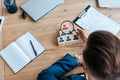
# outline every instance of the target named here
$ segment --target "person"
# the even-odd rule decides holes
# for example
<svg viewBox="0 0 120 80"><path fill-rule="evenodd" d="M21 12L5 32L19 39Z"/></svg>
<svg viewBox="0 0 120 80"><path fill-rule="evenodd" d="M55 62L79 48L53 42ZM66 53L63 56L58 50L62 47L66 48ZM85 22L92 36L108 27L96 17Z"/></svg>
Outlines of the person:
<svg viewBox="0 0 120 80"><path fill-rule="evenodd" d="M120 80L120 40L115 36L111 33L106 31L96 31L90 34L85 30L81 29L77 29L77 33L86 44L85 49L83 51L82 56L81 54L80 59L76 58L75 58L69 54L66 54L64 57L57 61L49 67L44 70L38 74L37 80L71 80ZM70 76L66 77L63 79L60 78L65 75L65 74L73 69L79 65L80 64L82 64L84 68L84 70L86 77L85 76L81 76L76 74L71 74Z"/></svg>

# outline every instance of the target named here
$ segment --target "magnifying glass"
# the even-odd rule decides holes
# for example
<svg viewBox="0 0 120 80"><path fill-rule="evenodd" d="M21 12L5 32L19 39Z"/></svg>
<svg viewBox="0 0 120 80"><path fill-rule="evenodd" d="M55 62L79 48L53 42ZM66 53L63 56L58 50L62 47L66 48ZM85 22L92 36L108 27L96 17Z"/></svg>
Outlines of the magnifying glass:
<svg viewBox="0 0 120 80"><path fill-rule="evenodd" d="M73 22L72 22L68 20L64 20L66 21L63 21L60 27L60 29L62 32L62 34L72 34L72 33L75 29L74 30L74 26Z"/></svg>

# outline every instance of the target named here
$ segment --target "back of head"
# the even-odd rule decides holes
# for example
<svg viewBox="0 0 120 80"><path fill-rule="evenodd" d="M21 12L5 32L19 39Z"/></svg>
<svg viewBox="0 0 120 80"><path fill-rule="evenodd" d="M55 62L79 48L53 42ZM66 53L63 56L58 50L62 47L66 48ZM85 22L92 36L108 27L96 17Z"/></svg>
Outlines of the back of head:
<svg viewBox="0 0 120 80"><path fill-rule="evenodd" d="M85 64L87 68L91 73L93 76L94 77L99 80L120 80L120 40L112 34L108 32L104 31L97 31L92 33L91 33L88 39L87 46L86 44L86 48L83 52L83 57Z"/></svg>

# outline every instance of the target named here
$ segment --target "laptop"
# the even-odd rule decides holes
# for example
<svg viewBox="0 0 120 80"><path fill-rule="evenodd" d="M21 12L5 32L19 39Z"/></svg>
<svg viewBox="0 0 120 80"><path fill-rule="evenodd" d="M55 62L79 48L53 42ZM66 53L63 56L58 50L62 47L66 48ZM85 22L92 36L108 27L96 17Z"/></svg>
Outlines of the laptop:
<svg viewBox="0 0 120 80"><path fill-rule="evenodd" d="M115 8L120 8L120 0L98 0L99 6L102 7Z"/></svg>
<svg viewBox="0 0 120 80"><path fill-rule="evenodd" d="M58 6L65 1L63 0L28 0L22 4L21 7L35 22L37 21L46 15Z"/></svg>

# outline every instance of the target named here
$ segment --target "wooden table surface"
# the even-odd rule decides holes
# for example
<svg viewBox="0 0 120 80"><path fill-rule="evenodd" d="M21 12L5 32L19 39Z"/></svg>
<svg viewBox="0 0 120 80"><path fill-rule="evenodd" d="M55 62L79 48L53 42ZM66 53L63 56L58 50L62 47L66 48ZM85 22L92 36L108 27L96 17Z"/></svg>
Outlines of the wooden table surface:
<svg viewBox="0 0 120 80"><path fill-rule="evenodd" d="M27 32L31 32L35 37L46 49L46 51L30 63L19 72L16 74L15 75L12 71L4 61L0 58L0 80L36 80L38 73L44 69L49 66L57 60L61 58L67 53L69 53L73 55L77 53L82 53L82 52L84 48L84 44L80 39L80 43L76 45L74 45L63 47L59 47L57 43L57 38L59 35L58 33L60 24L65 20L69 20L73 21L76 16L88 5L91 5L103 13L107 16L120 23L120 9L115 9L99 8L97 5L97 1L95 0L65 0L63 4L61 5L37 22L34 22L28 15L27 18L25 20L21 18L21 15L22 11L19 6L24 2L26 1L24 0L16 0L19 9L16 14L11 14L7 12L6 8L3 3L4 0L0 0L0 15L2 15L6 18L5 19L3 27L3 46L0 47L3 48L7 46L10 43L14 41L19 37L23 35L23 34ZM82 68L80 67L78 67L68 74L73 73L82 72Z"/></svg>

